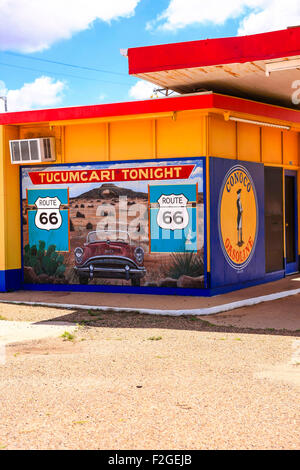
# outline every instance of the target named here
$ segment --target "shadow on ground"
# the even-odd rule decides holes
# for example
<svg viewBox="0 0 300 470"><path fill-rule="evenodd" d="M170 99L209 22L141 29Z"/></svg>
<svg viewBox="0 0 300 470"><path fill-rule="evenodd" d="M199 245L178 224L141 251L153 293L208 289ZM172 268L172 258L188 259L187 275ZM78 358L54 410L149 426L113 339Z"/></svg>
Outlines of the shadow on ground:
<svg viewBox="0 0 300 470"><path fill-rule="evenodd" d="M99 311L95 310L85 311L87 310L73 310L68 314L34 323L37 324L43 324L51 322L51 324L61 324L61 322L73 323L87 327L112 328L127 328L184 330L204 332L237 333L300 337L300 330L292 331L286 329L264 328L243 328L231 325L215 325L212 320L205 320L196 316L188 316L190 315L176 317L174 316L141 314L134 311L130 312Z"/></svg>

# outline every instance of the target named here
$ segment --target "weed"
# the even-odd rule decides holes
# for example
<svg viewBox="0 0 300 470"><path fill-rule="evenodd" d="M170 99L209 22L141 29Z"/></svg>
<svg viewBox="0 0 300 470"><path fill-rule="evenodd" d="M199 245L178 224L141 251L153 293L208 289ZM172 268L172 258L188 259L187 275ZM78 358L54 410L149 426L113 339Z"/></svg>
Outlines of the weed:
<svg viewBox="0 0 300 470"><path fill-rule="evenodd" d="M61 339L62 337L64 341L74 341L75 337L75 336L67 331L66 331L61 335Z"/></svg>
<svg viewBox="0 0 300 470"><path fill-rule="evenodd" d="M162 339L162 337L160 336L151 336L153 337L149 337L148 340L155 341L163 340Z"/></svg>
<svg viewBox="0 0 300 470"><path fill-rule="evenodd" d="M89 315L95 317L99 317L100 314L101 316L101 313L97 311L94 311L90 309L89 308L88 313ZM100 319L102 318L98 318Z"/></svg>
<svg viewBox="0 0 300 470"><path fill-rule="evenodd" d="M8 319L7 318L1 315L0 316L0 321L4 321Z"/></svg>
<svg viewBox="0 0 300 470"><path fill-rule="evenodd" d="M217 325L216 325L206 320L200 319L200 320L204 327L205 326L214 327L219 326Z"/></svg>

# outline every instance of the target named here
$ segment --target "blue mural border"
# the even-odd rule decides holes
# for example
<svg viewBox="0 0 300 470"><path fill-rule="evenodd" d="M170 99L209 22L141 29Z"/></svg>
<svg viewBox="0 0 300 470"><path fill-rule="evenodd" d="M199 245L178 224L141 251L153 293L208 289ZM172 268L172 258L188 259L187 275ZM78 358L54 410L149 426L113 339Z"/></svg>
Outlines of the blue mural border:
<svg viewBox="0 0 300 470"><path fill-rule="evenodd" d="M205 156L197 157L185 157L163 158L141 159L91 162L61 163L54 163L47 165L20 165L19 172L20 183L21 243L21 279L18 285L18 289L41 291L63 291L86 292L122 293L160 295L200 296L210 296L209 283L209 277L207 271L207 205L206 190L207 186L206 177L207 175L206 170L207 160ZM66 166L78 167L86 165L95 166L104 166L110 164L125 164L132 165L140 163L163 162L169 162L180 161L184 162L193 161L198 161L202 161L203 173L203 194L204 216L204 289L171 288L167 287L144 287L104 285L88 285L86 286L78 284L26 284L24 281L24 257L23 248L24 242L23 237L22 188L22 169L33 169L49 167L68 167Z"/></svg>

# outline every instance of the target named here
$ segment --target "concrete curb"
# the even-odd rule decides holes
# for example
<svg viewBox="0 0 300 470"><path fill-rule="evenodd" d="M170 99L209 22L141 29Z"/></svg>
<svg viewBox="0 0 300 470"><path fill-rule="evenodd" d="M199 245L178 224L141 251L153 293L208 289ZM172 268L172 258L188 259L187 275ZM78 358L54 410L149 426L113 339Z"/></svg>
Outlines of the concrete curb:
<svg viewBox="0 0 300 470"><path fill-rule="evenodd" d="M122 308L118 307L102 306L89 305L71 304L66 304L42 302L19 301L7 300L0 300L0 303L35 306L60 308L63 309L90 310L98 310L104 312L110 311L117 312L134 312L142 314L162 315L173 316L182 316L186 315L201 316L212 315L248 306L251 306L270 301L278 300L283 298L300 294L300 289L295 289L293 290L285 291L258 297L246 299L230 303L199 309L173 310L166 310L137 308L133 308L126 307Z"/></svg>

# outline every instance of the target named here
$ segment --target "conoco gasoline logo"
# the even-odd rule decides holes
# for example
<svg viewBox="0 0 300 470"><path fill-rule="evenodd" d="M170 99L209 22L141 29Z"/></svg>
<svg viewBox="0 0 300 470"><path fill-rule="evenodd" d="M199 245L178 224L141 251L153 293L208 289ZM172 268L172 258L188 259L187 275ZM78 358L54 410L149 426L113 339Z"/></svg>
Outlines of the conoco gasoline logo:
<svg viewBox="0 0 300 470"><path fill-rule="evenodd" d="M254 254L258 230L258 208L256 191L251 176L246 168L240 165L236 165L225 176L220 193L218 213L219 213L219 233L220 241L225 258L231 267L239 271L246 267Z"/></svg>

